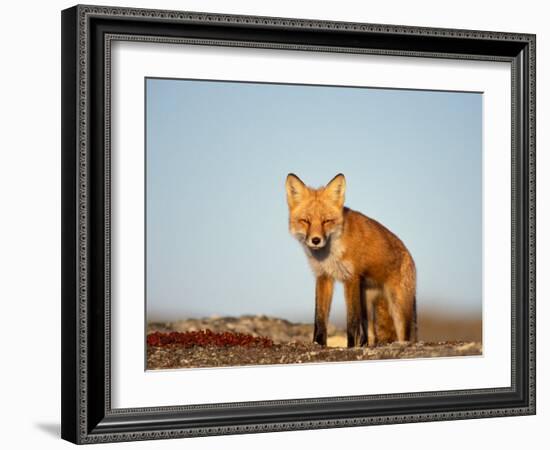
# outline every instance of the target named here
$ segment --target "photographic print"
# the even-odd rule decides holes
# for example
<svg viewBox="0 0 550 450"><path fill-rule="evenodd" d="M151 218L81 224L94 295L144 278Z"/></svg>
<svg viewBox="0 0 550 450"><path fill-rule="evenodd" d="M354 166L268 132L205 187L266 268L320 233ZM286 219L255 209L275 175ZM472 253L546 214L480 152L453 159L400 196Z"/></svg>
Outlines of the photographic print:
<svg viewBox="0 0 550 450"><path fill-rule="evenodd" d="M145 235L146 369L150 370L387 360L401 358L469 357L482 355L482 215L483 169L482 126L483 93L470 92L186 79L145 78Z"/></svg>
<svg viewBox="0 0 550 450"><path fill-rule="evenodd" d="M535 94L536 38L534 34L81 5L62 11L62 155L61 436L79 444L528 415L536 413L535 292Z"/></svg>

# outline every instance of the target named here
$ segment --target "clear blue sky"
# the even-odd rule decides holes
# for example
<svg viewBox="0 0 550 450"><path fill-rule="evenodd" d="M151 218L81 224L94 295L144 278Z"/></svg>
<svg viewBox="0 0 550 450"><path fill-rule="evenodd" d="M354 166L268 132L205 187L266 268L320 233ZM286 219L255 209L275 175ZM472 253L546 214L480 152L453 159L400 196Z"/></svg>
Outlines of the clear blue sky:
<svg viewBox="0 0 550 450"><path fill-rule="evenodd" d="M147 283L146 287L148 320L168 320L215 315L267 314L295 321L312 321L314 309L314 278L299 243L290 236L284 183L288 172L294 172L309 185L320 187L341 171L347 178L346 205L382 222L402 239L411 252L418 268L418 308L472 313L481 312L482 264L482 94L399 90L177 80L147 79L146 84ZM330 319L341 319L345 312L342 289L337 287Z"/></svg>

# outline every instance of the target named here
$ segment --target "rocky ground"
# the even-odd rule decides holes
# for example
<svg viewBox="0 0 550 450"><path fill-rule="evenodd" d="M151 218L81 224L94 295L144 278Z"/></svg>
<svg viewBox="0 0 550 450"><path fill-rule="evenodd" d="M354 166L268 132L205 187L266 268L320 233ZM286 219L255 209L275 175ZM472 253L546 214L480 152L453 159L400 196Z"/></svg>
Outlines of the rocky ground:
<svg viewBox="0 0 550 450"><path fill-rule="evenodd" d="M312 343L313 326L309 324L294 323L281 319L262 316L242 316L240 317L215 317L183 320L174 322L153 322L148 324L148 336L158 332L162 335L173 331L183 333L207 330L217 333L241 334L256 337L267 338L273 343L269 345L233 345L229 346L209 345L201 345L185 346L176 344L162 345L147 345L147 369L163 369L278 364L372 360L383 359L444 357L478 355L482 354L481 342L459 341L420 342L412 344L389 343L370 348L366 347L346 348L345 331L329 324L327 347Z"/></svg>

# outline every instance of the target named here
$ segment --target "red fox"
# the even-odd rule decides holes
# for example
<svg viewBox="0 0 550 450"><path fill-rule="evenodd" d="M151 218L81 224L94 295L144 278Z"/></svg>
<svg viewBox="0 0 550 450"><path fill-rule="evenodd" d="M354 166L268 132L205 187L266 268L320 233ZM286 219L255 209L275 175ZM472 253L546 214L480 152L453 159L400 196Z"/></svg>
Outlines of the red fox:
<svg viewBox="0 0 550 450"><path fill-rule="evenodd" d="M308 187L295 174L288 174L286 181L287 202L289 209L289 232L302 244L316 279L314 335L313 341L325 346L327 341L327 324L335 280L343 282L347 314L347 347L362 345L374 346L379 342L396 340L402 342L416 340L416 270L412 256L399 238L377 221L344 206L346 182L343 174L336 175L326 186L316 189Z"/></svg>

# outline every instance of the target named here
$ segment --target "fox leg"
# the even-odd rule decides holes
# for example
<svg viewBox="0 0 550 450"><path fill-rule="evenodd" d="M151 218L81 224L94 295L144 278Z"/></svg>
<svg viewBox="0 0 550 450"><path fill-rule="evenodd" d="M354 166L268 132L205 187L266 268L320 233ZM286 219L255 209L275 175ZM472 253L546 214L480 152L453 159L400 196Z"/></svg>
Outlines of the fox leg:
<svg viewBox="0 0 550 450"><path fill-rule="evenodd" d="M361 284L361 326L362 330L361 337L360 346L372 346L376 345L375 323L376 319L375 314L375 304L378 294L377 290L370 289L365 286L365 282Z"/></svg>
<svg viewBox="0 0 550 450"><path fill-rule="evenodd" d="M410 341L413 316L414 297L401 289L397 288L397 289L388 290L386 295L388 301L389 311L393 321L398 341L401 342Z"/></svg>
<svg viewBox="0 0 550 450"><path fill-rule="evenodd" d="M344 282L344 290L347 313L347 343L348 347L355 347L355 345L360 343L361 321L361 283L359 277L352 277L352 278Z"/></svg>
<svg viewBox="0 0 550 450"><path fill-rule="evenodd" d="M376 346L377 342L376 329L376 305L379 299L380 293L379 289L366 288L363 290L364 298L362 304L362 319L363 337L360 345Z"/></svg>
<svg viewBox="0 0 550 450"><path fill-rule="evenodd" d="M333 293L334 280L331 278L324 275L317 277L316 284L315 314L314 329L314 334L313 341L326 346L327 340L327 325Z"/></svg>
<svg viewBox="0 0 550 450"><path fill-rule="evenodd" d="M361 318L361 331L362 329L361 335L360 346L369 345L369 342L371 342L368 332L368 311L367 307L368 295L367 290L362 283L360 292L361 296L360 300Z"/></svg>

